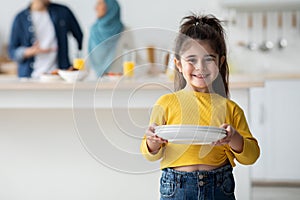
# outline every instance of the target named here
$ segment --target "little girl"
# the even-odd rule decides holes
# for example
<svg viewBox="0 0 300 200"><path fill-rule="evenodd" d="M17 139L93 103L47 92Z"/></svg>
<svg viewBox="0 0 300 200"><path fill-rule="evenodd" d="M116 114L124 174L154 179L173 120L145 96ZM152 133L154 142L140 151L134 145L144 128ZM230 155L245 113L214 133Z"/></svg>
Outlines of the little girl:
<svg viewBox="0 0 300 200"><path fill-rule="evenodd" d="M259 156L260 150L257 142L250 132L242 109L234 102L228 98L228 69L224 31L219 20L212 15L204 16L191 15L184 18L180 30L180 34L177 38L175 48L175 61L176 66L175 87L176 92L164 95L159 98L152 110L150 125L141 145L141 150L145 158L151 161L161 160L162 175L160 182L160 188L161 200L204 199L202 200L218 199L222 200L235 199L234 190L235 184L231 168L235 166L234 159L242 164L249 165L254 163ZM155 133L155 127L159 125L178 125L181 124L221 127L226 130L226 137L214 142L210 145L188 144L176 144L159 137Z"/></svg>

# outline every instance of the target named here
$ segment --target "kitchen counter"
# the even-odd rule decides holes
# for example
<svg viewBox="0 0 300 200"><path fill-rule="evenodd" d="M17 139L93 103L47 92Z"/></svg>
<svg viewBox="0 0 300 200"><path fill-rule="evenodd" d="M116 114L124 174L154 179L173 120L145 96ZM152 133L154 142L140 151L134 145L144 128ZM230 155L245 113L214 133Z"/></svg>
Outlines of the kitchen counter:
<svg viewBox="0 0 300 200"><path fill-rule="evenodd" d="M159 85L164 85L169 88L173 88L173 82L168 80L164 77L154 78L148 77L145 79L139 78L141 79L134 80L114 79L112 80L108 78L101 79L97 81L87 81L72 83L68 83L62 80L54 82L42 82L44 81L26 79L20 80L14 75L0 75L0 90L63 90L84 89L109 89L107 90L114 89L116 86L120 89L130 89L134 88L138 85L146 84L145 89L156 89L160 87ZM274 73L240 74L236 74L230 75L229 80L230 81L229 85L230 89L240 89L258 87L263 87L266 80L294 79L300 79L300 71L294 71L296 72Z"/></svg>
<svg viewBox="0 0 300 200"><path fill-rule="evenodd" d="M80 108L109 108L113 107L150 108L161 95L172 92L173 90L173 82L168 81L166 77L162 77L156 78L146 77L135 80L129 80L123 79L111 80L106 77L98 81L87 81L72 83L68 83L62 80L54 82L43 82L36 80L25 79L21 80L14 76L0 76L0 97L2 101L0 103L0 108L73 108L74 106ZM230 92L241 90L247 91L250 88L263 86L263 81L257 78L255 79L242 76L233 76L230 83ZM147 97L147 101L143 100Z"/></svg>
<svg viewBox="0 0 300 200"><path fill-rule="evenodd" d="M114 89L116 86L120 89L130 89L134 88L138 85L146 84L145 89L154 89L158 87L162 84L169 88L173 88L173 82L166 79L166 77L162 77L156 78L148 77L145 79L130 80L118 79L111 80L108 78L99 79L98 81L85 81L73 83L69 83L62 80L61 81L49 82L27 79L19 79L15 76L9 75L0 75L0 90L55 90L71 90L75 88L78 89ZM251 75L252 76L242 75L234 75L230 77L230 85L229 85L231 89L238 89L256 87L261 87L264 85L263 78L264 77Z"/></svg>

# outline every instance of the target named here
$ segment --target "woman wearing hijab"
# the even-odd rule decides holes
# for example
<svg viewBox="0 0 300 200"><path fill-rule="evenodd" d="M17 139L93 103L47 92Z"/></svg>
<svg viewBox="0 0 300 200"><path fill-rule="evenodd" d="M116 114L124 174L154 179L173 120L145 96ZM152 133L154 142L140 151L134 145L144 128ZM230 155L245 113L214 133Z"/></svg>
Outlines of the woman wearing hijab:
<svg viewBox="0 0 300 200"><path fill-rule="evenodd" d="M97 16L97 20L93 25L90 31L90 34L88 46L89 55L88 60L94 69L98 77L102 76L105 72L110 71L117 71L121 72L121 66L118 65L119 69L112 69L116 57L115 54L117 46L119 39L119 35L124 29L123 25L120 18L120 6L116 0L98 0L95 8Z"/></svg>

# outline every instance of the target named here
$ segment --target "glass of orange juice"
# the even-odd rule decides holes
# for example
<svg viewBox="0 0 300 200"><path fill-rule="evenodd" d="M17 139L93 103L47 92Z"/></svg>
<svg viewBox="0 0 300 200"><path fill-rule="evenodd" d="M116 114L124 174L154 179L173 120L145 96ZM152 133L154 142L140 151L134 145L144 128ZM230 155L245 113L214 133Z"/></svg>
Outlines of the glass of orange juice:
<svg viewBox="0 0 300 200"><path fill-rule="evenodd" d="M134 77L135 60L135 52L129 50L127 46L124 46L126 47L122 50L124 51L123 58L123 75L126 77L130 78Z"/></svg>
<svg viewBox="0 0 300 200"><path fill-rule="evenodd" d="M124 76L129 77L133 77L134 75L134 71L135 63L132 61L124 61L123 64L123 72Z"/></svg>
<svg viewBox="0 0 300 200"><path fill-rule="evenodd" d="M80 70L83 70L84 69L84 65L85 63L83 58L75 58L73 61L73 68Z"/></svg>

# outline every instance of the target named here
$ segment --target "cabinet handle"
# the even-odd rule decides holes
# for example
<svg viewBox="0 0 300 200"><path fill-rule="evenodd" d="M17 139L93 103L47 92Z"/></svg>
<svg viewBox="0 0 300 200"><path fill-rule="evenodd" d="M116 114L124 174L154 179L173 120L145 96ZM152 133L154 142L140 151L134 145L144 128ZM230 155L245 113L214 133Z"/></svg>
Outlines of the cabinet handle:
<svg viewBox="0 0 300 200"><path fill-rule="evenodd" d="M264 104L260 104L260 107L259 120L260 125L263 125L265 121L265 109Z"/></svg>

